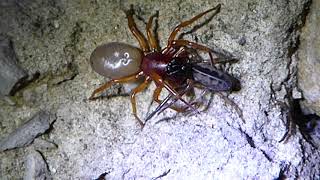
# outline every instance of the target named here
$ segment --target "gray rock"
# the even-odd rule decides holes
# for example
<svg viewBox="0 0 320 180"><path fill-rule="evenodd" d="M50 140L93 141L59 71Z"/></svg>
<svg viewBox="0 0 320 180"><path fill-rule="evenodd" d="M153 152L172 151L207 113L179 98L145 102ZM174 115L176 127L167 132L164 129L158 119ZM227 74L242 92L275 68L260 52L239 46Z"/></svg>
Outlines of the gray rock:
<svg viewBox="0 0 320 180"><path fill-rule="evenodd" d="M302 103L305 113L316 113L320 116L320 79L319 81L320 73L320 33L319 29L320 25L320 1L316 0L312 4L310 8L310 13L307 17L305 26L302 29L301 37L300 39L301 41L299 53L298 76L298 83L303 93L305 99Z"/></svg>
<svg viewBox="0 0 320 180"><path fill-rule="evenodd" d="M19 85L27 76L26 72L20 67L18 66L17 62L17 58L14 50L12 44L11 40L7 37L2 35L0 35L0 85L0 93L4 95L8 95L13 93L14 89L18 87Z"/></svg>
<svg viewBox="0 0 320 180"><path fill-rule="evenodd" d="M44 159L41 154L37 151L32 151L26 156L25 161L25 174L23 179L26 180L47 180L52 179L49 172L46 161Z"/></svg>
<svg viewBox="0 0 320 180"><path fill-rule="evenodd" d="M51 124L55 119L55 115L48 113L50 112L40 111L24 124L11 133L5 138L0 141L0 151L23 147L28 145L38 136L42 134L49 129Z"/></svg>

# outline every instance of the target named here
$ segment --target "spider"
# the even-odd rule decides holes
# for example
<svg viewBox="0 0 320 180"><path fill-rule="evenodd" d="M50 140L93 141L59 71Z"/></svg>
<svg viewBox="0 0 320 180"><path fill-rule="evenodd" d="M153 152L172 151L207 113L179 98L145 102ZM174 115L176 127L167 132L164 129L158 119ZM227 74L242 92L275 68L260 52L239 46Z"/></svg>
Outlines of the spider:
<svg viewBox="0 0 320 180"><path fill-rule="evenodd" d="M143 77L144 81L131 91L131 101L133 114L142 127L145 125L137 115L136 100L136 94L144 90L152 80L156 85L153 95L153 100L160 103L159 95L164 87L169 93L192 109L197 110L188 102L181 97L192 84L195 75L199 76L197 81L204 85L213 87L217 90L229 90L234 89L237 84L234 78L226 74L217 72L213 73L206 69L192 63L188 57L189 54L187 48L190 48L208 53L212 64L214 63L213 53L211 49L203 45L183 39L175 39L181 29L189 25L206 14L215 10L217 14L220 10L221 5L219 3L217 6L199 14L188 20L183 22L176 26L169 36L166 47L159 51L159 46L152 32L152 24L154 16L150 17L146 26L147 38L138 30L133 17L134 12L132 8L125 12L130 30L139 43L140 49L124 43L112 42L98 46L92 53L90 59L91 66L96 73L112 79L93 91L89 99L94 100L97 94L102 92L111 86L116 83L123 83L137 80ZM184 110L171 106L171 108L179 112ZM208 77L202 81L201 79L204 76Z"/></svg>

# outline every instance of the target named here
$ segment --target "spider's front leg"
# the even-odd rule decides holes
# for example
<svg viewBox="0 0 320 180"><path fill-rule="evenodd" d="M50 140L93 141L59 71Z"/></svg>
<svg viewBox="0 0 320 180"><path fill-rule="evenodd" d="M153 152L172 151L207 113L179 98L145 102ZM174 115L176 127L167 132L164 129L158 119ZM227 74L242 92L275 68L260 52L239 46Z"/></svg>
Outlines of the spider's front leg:
<svg viewBox="0 0 320 180"><path fill-rule="evenodd" d="M134 11L132 6L129 10L124 11L128 20L128 25L130 30L135 37L138 41L141 49L142 49L143 52L149 52L149 46L146 40L144 35L138 29L133 17Z"/></svg>
<svg viewBox="0 0 320 180"><path fill-rule="evenodd" d="M152 51L158 51L160 49L155 37L153 36L152 31L152 26L153 18L157 16L159 14L154 14L156 15L151 16L148 21L146 28L148 41L150 45Z"/></svg>
<svg viewBox="0 0 320 180"><path fill-rule="evenodd" d="M210 12L214 10L216 10L215 14L214 15L220 12L221 4L218 4L217 6L206 11L195 16L189 20L182 22L177 26L175 28L171 33L168 40L168 45L169 47L172 43L172 41L174 41L177 34L181 29L191 24L203 16Z"/></svg>

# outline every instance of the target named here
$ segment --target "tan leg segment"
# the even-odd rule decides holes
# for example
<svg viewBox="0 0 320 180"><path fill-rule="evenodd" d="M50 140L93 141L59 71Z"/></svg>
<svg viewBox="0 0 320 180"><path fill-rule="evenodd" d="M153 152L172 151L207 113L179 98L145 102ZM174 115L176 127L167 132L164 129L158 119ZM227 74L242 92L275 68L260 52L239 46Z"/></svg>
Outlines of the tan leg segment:
<svg viewBox="0 0 320 180"><path fill-rule="evenodd" d="M112 85L116 83L121 83L131 81L138 79L138 78L141 74L142 73L137 73L139 74L136 74L122 78L116 79L110 80L112 81L107 82L98 88L94 90L90 97L89 96L89 100L94 100L98 98L96 97L95 96L95 95L102 92L108 88Z"/></svg>
<svg viewBox="0 0 320 180"><path fill-rule="evenodd" d="M159 48L157 44L156 40L152 33L152 26L153 18L157 15L154 15L150 17L146 27L147 33L148 42L150 43L151 50L153 51L157 51Z"/></svg>
<svg viewBox="0 0 320 180"><path fill-rule="evenodd" d="M138 41L141 49L142 49L143 52L147 52L149 51L149 47L147 42L143 34L138 29L133 17L134 12L133 9L131 9L126 11L125 11L128 21L128 25L130 30L135 37Z"/></svg>
<svg viewBox="0 0 320 180"><path fill-rule="evenodd" d="M191 24L195 21L197 20L206 14L214 10L218 10L216 12L217 14L220 10L221 6L221 4L218 4L217 6L204 12L197 15L189 20L185 21L181 23L177 26L175 28L171 33L168 40L168 46L171 46L172 41L174 40L177 34L181 29L182 28L187 26Z"/></svg>
<svg viewBox="0 0 320 180"><path fill-rule="evenodd" d="M159 100L159 96L162 90L163 86L157 86L155 90L154 89L153 100L156 101L158 103L162 102Z"/></svg>
<svg viewBox="0 0 320 180"><path fill-rule="evenodd" d="M144 127L144 123L141 120L137 115L136 103L136 99L135 98L136 94L142 91L146 88L150 81L148 77L147 77L144 82L134 89L131 94L131 102L132 106L133 114L141 126L142 127Z"/></svg>

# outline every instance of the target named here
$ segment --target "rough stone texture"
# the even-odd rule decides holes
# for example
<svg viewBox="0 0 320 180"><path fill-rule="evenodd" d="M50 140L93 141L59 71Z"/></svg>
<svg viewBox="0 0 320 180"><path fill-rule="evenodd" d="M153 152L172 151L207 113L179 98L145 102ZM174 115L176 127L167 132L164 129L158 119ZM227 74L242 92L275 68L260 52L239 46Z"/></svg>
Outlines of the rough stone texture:
<svg viewBox="0 0 320 180"><path fill-rule="evenodd" d="M42 134L47 131L50 127L51 123L55 120L55 116L47 112L41 111L38 113L29 120L24 124L8 135L0 141L0 151L23 147L28 145L38 136Z"/></svg>
<svg viewBox="0 0 320 180"><path fill-rule="evenodd" d="M305 107L304 109L305 113L316 113L320 116L320 84L319 80L320 74L320 33L319 29L320 23L320 1L314 1L310 8L310 12L306 19L306 25L302 28L301 39L300 37L301 43L301 47L299 51L298 78L298 83L303 93L305 99L302 103Z"/></svg>
<svg viewBox="0 0 320 180"><path fill-rule="evenodd" d="M25 180L48 180L52 179L48 170L47 165L41 154L37 151L31 151L26 157L25 161L26 171L25 169L25 174L23 178Z"/></svg>
<svg viewBox="0 0 320 180"><path fill-rule="evenodd" d="M133 1L122 3L111 1L30 1L26 0L13 3L5 3L4 10L0 11L0 31L13 37L18 57L29 74L39 72L40 76L13 97L16 103L15 107L1 101L1 137L19 125L24 118L41 109L57 112L57 119L51 132L44 138L57 144L59 148L44 150L43 154L47 162L53 179L93 179L107 171L106 179L150 179L160 176L169 171L162 179L274 179L284 175L289 178L314 179L320 176L319 168L319 151L306 142L299 131L292 135L286 143L279 141L287 130L287 116L290 109L288 96L295 87L297 60L298 30L302 26L310 0L275 1L263 0L258 2L253 0L237 1L204 1L200 3L192 0L182 1ZM149 16L159 10L159 19L158 35L163 48L170 32L178 23L218 4L222 4L221 12L210 21L192 33L186 33L183 38L226 51L238 58L239 62L226 67L229 73L240 79L243 90L228 96L243 110L244 124L236 110L219 96L207 96L212 100L208 110L198 115L177 114L170 109L148 122L142 131L131 113L129 97L124 95L117 96L120 86L111 87L107 93L111 97L91 102L87 100L93 90L105 80L91 70L88 60L93 49L102 43L116 41L138 45L127 27L125 16L121 9L133 4L139 18L137 25L143 29ZM0 176L8 179L23 177L21 160L27 153L21 150L0 153ZM144 117L157 106L151 103L154 84L148 90L140 94L137 99L139 116ZM204 22L204 18L193 25ZM191 26L185 32L192 30Z"/></svg>
<svg viewBox="0 0 320 180"><path fill-rule="evenodd" d="M21 68L18 65L16 55L9 37L4 36L0 34L0 85L0 94L4 95L8 95L12 93L14 89L18 87L22 80L26 78L27 76L26 72Z"/></svg>
<svg viewBox="0 0 320 180"><path fill-rule="evenodd" d="M307 133L302 134L306 136L306 140L307 138L313 145L319 149L320 149L320 117L314 114L310 115L306 115L304 119L308 120L307 121L305 124L304 131L302 131Z"/></svg>

